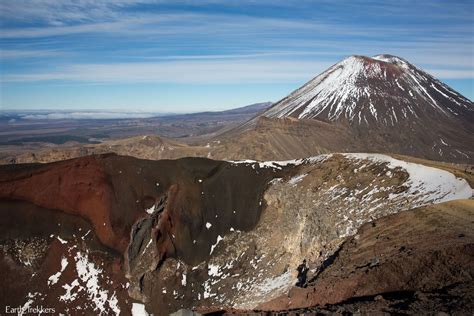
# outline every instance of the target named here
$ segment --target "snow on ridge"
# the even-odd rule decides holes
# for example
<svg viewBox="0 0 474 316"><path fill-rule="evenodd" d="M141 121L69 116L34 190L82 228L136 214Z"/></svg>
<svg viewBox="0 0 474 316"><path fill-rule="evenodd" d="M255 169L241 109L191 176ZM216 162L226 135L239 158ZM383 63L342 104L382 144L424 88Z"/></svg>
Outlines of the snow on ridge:
<svg viewBox="0 0 474 316"><path fill-rule="evenodd" d="M264 168L282 169L282 166L286 166L288 164L297 164L299 160L293 160L285 162L273 161L259 161L247 159L248 160L241 160L229 161L230 163L235 164L243 164L252 165L252 168L255 169L255 167Z"/></svg>
<svg viewBox="0 0 474 316"><path fill-rule="evenodd" d="M447 171L437 168L425 166L421 164L412 163L396 159L384 154L358 153L341 153L345 158L363 160L367 159L375 162L384 163L388 163L387 166L392 169L399 167L405 170L409 175L407 182L410 189L403 194L411 194L419 190L423 190L424 194L423 200L427 203L439 203L459 199L471 198L473 194L473 190L465 179L458 178L453 174ZM272 161L260 162L252 160L229 161L234 164L252 164L252 169L258 166L261 168L269 168L282 169L282 167L290 165L297 166L308 163L321 163L333 156L333 154L325 154L307 158L282 161ZM293 185L302 180L304 176L299 175L289 180Z"/></svg>
<svg viewBox="0 0 474 316"><path fill-rule="evenodd" d="M332 156L332 154L321 154L321 155L305 158L288 160L278 161L260 161L245 159L247 160L230 160L227 161L235 165L242 164L248 165L252 165L252 168L255 169L255 167L264 168L282 169L282 167L291 166L298 166L307 163L313 163L322 162Z"/></svg>
<svg viewBox="0 0 474 316"><path fill-rule="evenodd" d="M402 58L396 56L384 54L380 54L380 55L373 56L372 59L388 63L395 64L396 64L405 68L408 68L408 62Z"/></svg>
<svg viewBox="0 0 474 316"><path fill-rule="evenodd" d="M403 169L409 174L409 178L405 184L409 187L408 191L393 196L399 198L405 195L420 194L416 192L421 190L422 196L418 206L429 204L445 202L460 199L467 199L473 197L473 190L465 179L459 178L447 171L438 168L430 167L420 164L408 162L396 159L384 154L360 153L342 153L340 154L349 159L368 160L378 163L387 163L387 167L394 169L398 167ZM282 169L283 166L297 166L308 163L321 163L333 156L335 154L324 154L307 158L282 161L276 161L258 162L253 160L231 161L234 164L251 164L253 169L257 166L261 168L269 168ZM295 185L303 179L305 175L297 175L288 181L290 185Z"/></svg>
<svg viewBox="0 0 474 316"><path fill-rule="evenodd" d="M409 177L406 183L410 189L397 195L413 195L416 191L420 191L424 194L423 203L419 206L434 203L440 203L460 199L466 199L471 198L473 194L473 190L465 179L458 178L453 174L447 171L432 167L425 166L420 164L412 163L396 159L386 155L380 154L354 153L343 154L347 159L370 160L374 162L387 163L387 166L392 169L399 167L403 169L408 173Z"/></svg>

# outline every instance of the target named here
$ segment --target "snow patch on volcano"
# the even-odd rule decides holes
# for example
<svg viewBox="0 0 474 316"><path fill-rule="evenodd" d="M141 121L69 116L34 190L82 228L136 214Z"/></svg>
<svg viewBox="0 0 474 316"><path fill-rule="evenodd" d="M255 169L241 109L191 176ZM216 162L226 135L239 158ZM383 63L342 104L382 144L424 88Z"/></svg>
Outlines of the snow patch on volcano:
<svg viewBox="0 0 474 316"><path fill-rule="evenodd" d="M282 118L291 116L300 119L310 119L317 118L330 121L347 120L353 123L369 125L374 121L378 124L395 126L399 123L397 118L402 117L416 119L426 105L433 107L435 111L446 116L459 115L458 110L472 108L472 102L464 98L442 83L399 57L388 55L379 55L372 58L363 56L351 56L334 65L277 103L262 115L268 117Z"/></svg>

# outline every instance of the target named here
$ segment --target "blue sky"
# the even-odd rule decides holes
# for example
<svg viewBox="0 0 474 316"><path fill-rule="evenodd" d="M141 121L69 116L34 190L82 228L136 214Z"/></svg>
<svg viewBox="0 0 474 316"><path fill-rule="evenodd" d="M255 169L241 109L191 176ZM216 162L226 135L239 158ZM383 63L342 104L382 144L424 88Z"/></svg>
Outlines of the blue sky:
<svg viewBox="0 0 474 316"><path fill-rule="evenodd" d="M186 112L226 109L262 101L276 101L341 59L352 54L371 56L384 53L400 56L429 72L472 100L474 96L474 1L405 0L391 1L330 1L204 0L200 1L182 0L103 1L95 0L2 0L0 4L0 109L124 110L162 112Z"/></svg>

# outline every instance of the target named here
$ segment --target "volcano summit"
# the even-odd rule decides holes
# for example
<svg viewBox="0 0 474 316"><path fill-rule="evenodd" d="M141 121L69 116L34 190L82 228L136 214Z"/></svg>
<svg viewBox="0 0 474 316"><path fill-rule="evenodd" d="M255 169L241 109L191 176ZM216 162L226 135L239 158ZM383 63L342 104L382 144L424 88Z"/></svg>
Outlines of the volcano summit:
<svg viewBox="0 0 474 316"><path fill-rule="evenodd" d="M317 120L346 127L349 133L356 136L357 142L362 143L356 150L365 149L371 151L388 151L440 160L463 162L472 161L473 154L472 149L474 130L473 126L474 116L473 103L440 81L401 58L390 55L378 55L372 58L361 56L351 56L334 65L274 105L261 115L270 118L292 118Z"/></svg>
<svg viewBox="0 0 474 316"><path fill-rule="evenodd" d="M346 121L353 125L394 125L402 124L408 120L413 121L431 115L472 119L474 114L472 107L472 102L459 94L446 85L401 58L389 55L379 55L372 58L361 56L351 56L334 65L277 103L263 115L270 117L294 117L300 119L317 119L337 122Z"/></svg>

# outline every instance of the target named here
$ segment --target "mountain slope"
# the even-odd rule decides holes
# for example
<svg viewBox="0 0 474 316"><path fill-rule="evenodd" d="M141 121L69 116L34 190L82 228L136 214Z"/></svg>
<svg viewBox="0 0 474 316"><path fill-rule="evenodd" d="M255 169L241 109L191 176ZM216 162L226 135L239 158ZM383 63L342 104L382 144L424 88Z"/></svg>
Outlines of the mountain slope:
<svg viewBox="0 0 474 316"><path fill-rule="evenodd" d="M474 155L471 144L474 143L474 110L473 103L430 75L401 58L389 55L379 55L372 58L361 56L351 56L336 64L271 107L262 116L279 119L288 117L319 120L345 126L350 134L357 136L361 145L355 147L360 150L395 152L433 159L461 162L472 162Z"/></svg>
<svg viewBox="0 0 474 316"><path fill-rule="evenodd" d="M270 117L295 117L300 119L307 118L331 121L348 120L350 124L365 125L379 124L393 126L402 122L407 119L420 119L424 115L432 113L449 117L466 115L472 118L474 112L471 102L444 84L400 58L388 55L380 55L373 58L361 56L351 56L336 64L276 104L263 115Z"/></svg>

